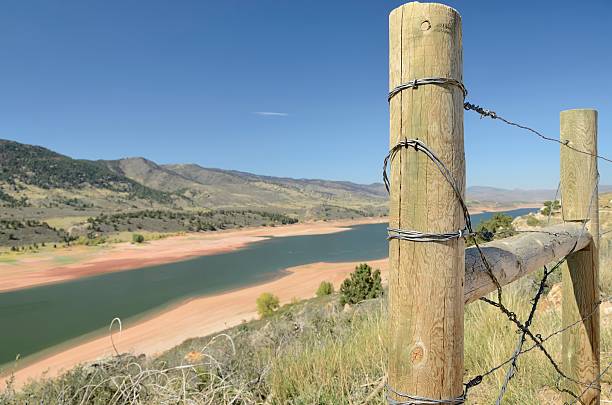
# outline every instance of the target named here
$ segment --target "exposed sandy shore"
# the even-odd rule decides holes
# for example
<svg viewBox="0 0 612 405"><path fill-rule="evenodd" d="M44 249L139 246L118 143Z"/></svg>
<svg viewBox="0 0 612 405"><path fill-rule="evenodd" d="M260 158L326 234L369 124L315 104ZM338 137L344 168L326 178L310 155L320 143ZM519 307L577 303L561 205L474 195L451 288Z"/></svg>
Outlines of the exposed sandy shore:
<svg viewBox="0 0 612 405"><path fill-rule="evenodd" d="M510 211L518 209L529 208L542 208L543 204L529 203L519 204L508 206L492 206L476 205L472 207L469 207L470 214L480 214L486 212L497 212Z"/></svg>
<svg viewBox="0 0 612 405"><path fill-rule="evenodd" d="M289 269L286 276L266 283L226 293L189 300L127 328L120 334L114 334L115 345L122 352L142 353L153 355L174 347L189 338L213 334L256 317L255 300L263 292L271 292L279 296L282 303L288 302L294 297L302 299L313 297L317 287L322 280L329 280L338 288L344 278L352 271L358 263L315 263ZM46 372L48 376L53 376L80 363L94 360L114 353L109 336L104 336L78 345L43 358L14 372L15 386L20 387L29 379L39 378ZM372 267L380 268L386 278L388 259L368 262ZM4 386L6 379L6 372L0 380L0 389Z"/></svg>
<svg viewBox="0 0 612 405"><path fill-rule="evenodd" d="M322 234L345 231L347 226L366 223L384 222L387 218L368 218L370 219L304 223L274 227L262 227L203 233L194 233L157 240L138 245L127 243L112 244L104 247L77 246L22 256L17 256L14 262L4 263L0 262L0 292L22 289L43 284L56 283L99 274L139 268L159 264L174 262L198 256L209 255L234 250L269 237Z"/></svg>

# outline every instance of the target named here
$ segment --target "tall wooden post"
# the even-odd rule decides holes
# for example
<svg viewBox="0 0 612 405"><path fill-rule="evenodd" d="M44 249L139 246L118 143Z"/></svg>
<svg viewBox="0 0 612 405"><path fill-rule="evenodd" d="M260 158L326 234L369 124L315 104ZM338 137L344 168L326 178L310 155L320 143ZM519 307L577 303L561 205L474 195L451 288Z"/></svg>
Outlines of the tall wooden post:
<svg viewBox="0 0 612 405"><path fill-rule="evenodd" d="M389 312L390 342L388 366L388 383L391 388L404 393L437 399L459 397L462 392L463 365L464 273L464 239L456 239L446 242L416 242L391 240L389 248L390 271L389 280ZM440 77L462 80L462 40L461 17L453 8L440 4L412 2L394 9L389 18L390 61L390 89L414 79ZM465 172L463 130L463 93L457 86L422 85L399 93L390 100L390 143L392 147L405 138L421 140L447 165L464 195L465 189ZM402 149L391 163L390 227L439 233L462 229L464 222L459 202L451 187L435 166L424 154L413 149Z"/></svg>
<svg viewBox="0 0 612 405"><path fill-rule="evenodd" d="M595 312L592 316L563 334L563 367L568 376L578 381L589 383L594 381L600 373L600 338L598 302L599 298L598 277L599 258L598 254L599 242L599 217L597 183L597 159L593 156L578 152L561 145L561 183L563 220L581 222L588 219L587 228L593 238L592 243L586 248L569 256L562 268L563 285L562 314L563 325L568 325ZM569 141L569 146L595 155L597 151L597 111L587 109L563 110L560 115L561 141ZM581 399L586 404L599 404L600 385L598 381ZM571 382L570 387L574 393L581 393L586 386Z"/></svg>

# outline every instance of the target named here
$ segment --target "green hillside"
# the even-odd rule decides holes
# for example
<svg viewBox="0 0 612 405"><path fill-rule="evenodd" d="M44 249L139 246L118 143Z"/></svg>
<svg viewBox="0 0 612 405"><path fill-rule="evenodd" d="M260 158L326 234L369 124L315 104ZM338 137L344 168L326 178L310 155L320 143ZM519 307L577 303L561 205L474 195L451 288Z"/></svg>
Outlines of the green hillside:
<svg viewBox="0 0 612 405"><path fill-rule="evenodd" d="M131 198L138 198L165 203L171 203L171 198L167 193L147 187L133 180L109 170L105 165L90 161L73 159L39 146L33 146L7 140L0 140L0 182L3 186L1 197L4 201L11 202L18 201L10 192L18 192L24 190L25 184L43 189L83 189L88 187L122 193L126 193Z"/></svg>

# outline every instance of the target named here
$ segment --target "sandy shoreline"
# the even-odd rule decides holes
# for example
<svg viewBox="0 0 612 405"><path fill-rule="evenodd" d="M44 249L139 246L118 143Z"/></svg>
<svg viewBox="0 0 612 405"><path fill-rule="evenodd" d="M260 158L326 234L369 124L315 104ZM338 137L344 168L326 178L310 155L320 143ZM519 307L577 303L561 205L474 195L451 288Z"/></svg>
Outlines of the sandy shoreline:
<svg viewBox="0 0 612 405"><path fill-rule="evenodd" d="M322 234L340 232L345 230L352 225L385 222L387 218L368 218L360 220L349 220L322 222L313 222L274 227L262 227L203 233L192 233L148 242L142 245L136 245L129 243L121 243L100 247L76 246L55 251L51 251L19 257L12 263L0 263L0 292L12 291L41 285L68 281L83 277L119 271L132 270L144 267L174 262L200 256L222 253L242 248L249 244L273 237ZM70 264L57 264L64 261Z"/></svg>
<svg viewBox="0 0 612 405"><path fill-rule="evenodd" d="M149 355L158 354L175 346L187 339L216 333L256 317L255 300L263 292L271 292L279 296L282 304L288 302L295 298L303 299L313 297L317 287L322 280L331 281L337 289L346 276L355 269L357 262L346 263L315 263L287 269L287 275L269 282L225 293L188 300L138 322L134 325L124 329L122 333L114 335L115 344L121 352L143 353ZM91 361L114 354L109 336L105 335L49 355L17 370L6 369L0 379L0 388L6 381L8 374L14 371L14 385L19 388L30 379L36 379L44 375L49 377L71 368L80 363ZM368 262L374 267L381 269L384 278L387 272L388 260L383 259Z"/></svg>
<svg viewBox="0 0 612 405"><path fill-rule="evenodd" d="M501 212L527 208L542 208L543 204L529 203L519 204L511 206L480 206L468 207L470 214L480 214L486 212Z"/></svg>

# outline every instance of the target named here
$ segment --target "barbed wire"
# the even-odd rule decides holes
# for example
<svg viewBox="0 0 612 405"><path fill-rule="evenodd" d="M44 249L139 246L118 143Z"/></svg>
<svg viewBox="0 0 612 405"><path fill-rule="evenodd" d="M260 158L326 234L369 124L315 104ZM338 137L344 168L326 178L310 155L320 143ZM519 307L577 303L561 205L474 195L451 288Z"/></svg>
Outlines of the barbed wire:
<svg viewBox="0 0 612 405"><path fill-rule="evenodd" d="M496 401L496 405L500 405L509 383L517 370L517 363L518 357L522 352L522 347L525 341L525 333L522 332L518 340L516 348L512 357L511 358L511 364L505 376L504 380ZM550 223L555 206L560 190L561 182L559 182L548 214L547 219L547 225L550 225ZM535 307L533 306L529 316L528 323L530 324L533 317ZM544 280L539 286L537 299L539 300L539 295L543 290ZM547 278L551 273L544 265L544 278Z"/></svg>
<svg viewBox="0 0 612 405"><path fill-rule="evenodd" d="M563 140L547 136L535 129L512 121L500 115L496 112L465 100L468 94L468 91L463 83L459 80L451 78L441 77L428 77L424 78L415 78L414 80L399 84L388 93L388 103L396 95L407 89L417 90L420 85L426 85L455 86L461 90L464 100L464 109L467 111L473 111L480 114L481 118L486 117L496 120L500 120L508 125L513 126L531 132L544 140L557 143L577 152L583 154L591 156L612 163L612 159L607 157L579 149L571 145L569 140Z"/></svg>
<svg viewBox="0 0 612 405"><path fill-rule="evenodd" d="M539 285L537 293L532 302L532 306L527 320L524 327L528 328L532 322L539 301L545 289L547 278L574 252L577 246L578 242L582 237L585 231L588 220L588 216L582 223L582 228L574 245L570 251L549 270L546 266L543 267L544 271L542 279ZM515 351L512 362L501 387L496 401L496 405L500 405L509 383L513 376L516 369L516 363L520 352L525 341L526 333L524 330L520 335ZM597 193L597 186L599 177L599 173L595 182L595 186L592 191L587 213L591 213L592 205ZM554 207L554 201L556 201L560 188L560 182L550 209L548 220L549 223Z"/></svg>
<svg viewBox="0 0 612 405"><path fill-rule="evenodd" d="M547 141L555 142L579 153L591 156L612 163L612 159L577 148L571 145L569 140L562 140L546 136L540 132L532 128L509 120L501 116L493 111L471 103L466 101L463 108L467 111L473 111L479 113L483 117L487 117L495 120L499 120L509 125L523 129L532 133Z"/></svg>
<svg viewBox="0 0 612 405"><path fill-rule="evenodd" d="M582 403L581 398L592 386L596 384L612 365L612 361L596 379L588 383L579 381L566 374L543 345L549 339L586 320L596 313L601 301L597 302L591 312L585 317L543 338L529 329L534 319L538 304L545 290L548 277L563 264L576 249L585 231L591 212L592 205L596 195L599 178L598 172L588 208L589 215L582 222L582 228L571 250L550 268L544 266L544 271L527 318L524 323L519 320L516 313L507 308L503 302L502 286L496 277L477 240L478 232L473 232L471 225L469 212L454 179L442 161L422 141L405 139L392 147L384 162L383 169L383 180L389 193L390 184L386 171L387 164L391 161L399 149L410 147L423 152L435 163L442 174L452 187L463 210L467 233L455 232L451 234L426 234L415 231L404 231L400 229L390 228L390 232L410 234L408 238L394 237L396 239L411 241L441 242L460 237L471 237L482 261L486 272L496 287L497 301L484 297L479 298L484 302L497 308L517 327L520 334L515 350L509 359L470 379L465 383L462 396L452 400L442 400L420 397L418 399L425 402L400 402L387 395L388 402L393 405L414 404L414 403L431 404L464 403L470 389L482 383L484 378L510 363L510 367L498 394L496 404L500 405L510 381L515 375L517 360L520 356L536 348L541 351L555 370L558 376L586 388L578 395L557 385L557 389L574 397L573 403L578 402ZM564 141L546 136L534 129L507 119L490 110L468 102L464 102L464 110L477 112L483 117L488 117L531 132L543 139L561 144L576 152L592 156L612 163L612 159L573 147L568 140ZM460 88L465 99L468 91L459 80L436 77L414 80L397 86L389 93L388 101L405 89L415 89L422 85L451 85ZM416 396L399 392L387 385L387 391L407 400L418 398ZM559 183L548 217L549 224L560 187ZM533 341L533 345L524 351L523 346L527 338Z"/></svg>
<svg viewBox="0 0 612 405"><path fill-rule="evenodd" d="M442 160L424 143L417 139L405 139L392 147L384 160L383 167L383 181L388 192L390 193L390 183L387 173L387 166L391 164L399 150L403 148L413 149L417 152L423 153L433 162L447 182L448 182L461 206L464 220L465 228L456 232L444 233L440 234L410 230L404 230L397 228L388 228L388 239L399 239L399 241L422 242L441 242L448 241L452 239L464 238L473 233L470 215L462 195L462 192L452 174ZM408 393L401 392L387 384L386 387L386 397L389 405L424 405L463 404L467 396L467 389L459 397L444 399L430 398ZM399 401L390 395L392 394L397 398L401 398Z"/></svg>
<svg viewBox="0 0 612 405"><path fill-rule="evenodd" d="M587 392L590 389L597 383L601 380L601 379L608 371L612 366L612 361L608 363L608 364L604 369L581 393L570 402L568 404L566 401L565 405L572 405L578 402L582 404L584 404L581 399Z"/></svg>
<svg viewBox="0 0 612 405"><path fill-rule="evenodd" d="M612 297L608 297L607 299L598 301L591 311L583 317L555 331L544 337L541 337L541 335L536 335L536 337L541 338L540 343L543 344L554 337L567 331L568 330L589 319L599 310L599 305L604 302L612 302ZM514 354L506 360L500 363L486 372L479 375L478 377L482 379L486 377L495 372L504 366L510 363L514 360ZM532 351L539 346L536 344L532 344L529 348L523 349L519 352L519 356Z"/></svg>
<svg viewBox="0 0 612 405"><path fill-rule="evenodd" d="M463 210L465 225L468 232L465 236L473 234L469 212L459 189L449 170L433 151L426 146L422 141L405 139L392 147L383 164L383 177L386 188L390 190L390 183L386 174L387 165L391 163L399 148L413 148L426 154L436 165L445 179L449 182ZM545 288L546 277L560 265L560 262L552 269L546 272L544 279L534 300L534 305L531 311L529 320L524 325L519 321L515 313L506 308L502 301L502 289L501 285L495 276L491 267L478 243L477 238L473 237L473 241L483 262L486 271L497 288L497 302L484 298L482 300L500 309L522 331L524 335L528 336L537 344L539 343L537 339L529 329L538 302ZM387 390L399 397L410 400L406 402L398 401L388 396L388 403L395 405L414 403L415 395L400 392L388 385ZM539 347L560 375L568 379L577 382L563 373L552 357L540 343ZM477 376L466 383L462 399L466 397L468 389L482 383L482 376ZM448 402L435 402L439 399L428 399L418 396L420 403L450 403ZM425 235L437 235L412 231L402 231L412 233L421 238ZM580 235L570 253L574 250L582 235ZM457 397L451 403L462 403ZM424 240L411 240L415 242Z"/></svg>

